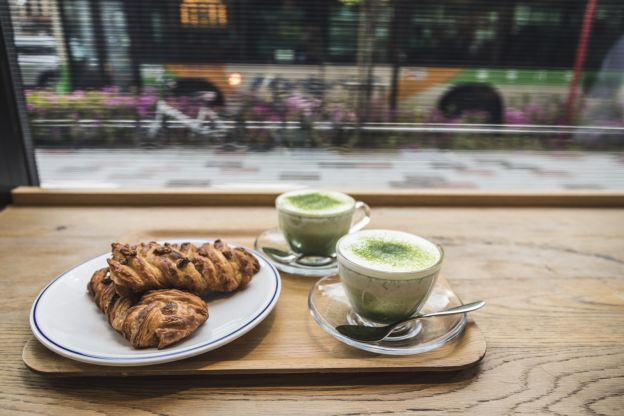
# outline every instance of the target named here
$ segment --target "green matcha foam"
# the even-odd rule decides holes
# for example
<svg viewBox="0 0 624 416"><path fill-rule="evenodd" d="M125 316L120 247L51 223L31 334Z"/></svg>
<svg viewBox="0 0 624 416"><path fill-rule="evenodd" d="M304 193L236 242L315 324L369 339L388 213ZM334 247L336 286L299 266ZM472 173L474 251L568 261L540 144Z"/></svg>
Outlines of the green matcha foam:
<svg viewBox="0 0 624 416"><path fill-rule="evenodd" d="M312 190L302 190L285 193L279 196L276 201L276 208L292 213L307 216L330 216L345 213L353 209L355 204L354 199L347 195L339 192Z"/></svg>
<svg viewBox="0 0 624 416"><path fill-rule="evenodd" d="M437 246L428 240L409 233L389 230L365 230L360 232L348 235L342 238L338 244L340 254L346 259L357 266L384 273L406 273L417 272L431 268L440 260L441 254Z"/></svg>

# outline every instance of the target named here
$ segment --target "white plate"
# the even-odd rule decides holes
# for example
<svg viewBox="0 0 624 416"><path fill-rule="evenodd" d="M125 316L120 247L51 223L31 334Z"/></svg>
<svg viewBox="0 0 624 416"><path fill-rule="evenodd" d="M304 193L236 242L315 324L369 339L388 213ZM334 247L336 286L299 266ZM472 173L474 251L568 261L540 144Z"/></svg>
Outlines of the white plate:
<svg viewBox="0 0 624 416"><path fill-rule="evenodd" d="M110 253L93 258L63 273L47 285L39 294L33 304L30 315L30 324L34 335L46 347L63 356L82 362L112 366L132 366L164 363L191 357L220 347L240 337L256 326L272 311L279 297L281 286L279 273L269 262L256 252L249 250L257 259L262 267L245 289L208 302L209 318L193 335L178 344L162 350L152 349L136 350L124 338L113 330L88 293L86 287L94 271L107 266L106 261ZM172 243L190 242L196 244L203 244L208 240L167 240Z"/></svg>

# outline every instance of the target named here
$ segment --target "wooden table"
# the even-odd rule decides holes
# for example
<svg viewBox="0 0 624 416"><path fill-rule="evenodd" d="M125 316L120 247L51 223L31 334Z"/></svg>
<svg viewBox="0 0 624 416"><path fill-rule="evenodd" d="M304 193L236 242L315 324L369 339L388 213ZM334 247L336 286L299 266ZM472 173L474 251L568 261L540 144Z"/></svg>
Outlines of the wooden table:
<svg viewBox="0 0 624 416"><path fill-rule="evenodd" d="M622 414L624 403L624 212L621 208L407 207L375 207L371 227L398 228L421 234L443 244L446 250L444 273L462 299L487 299L488 306L473 315L488 340L488 352L479 366L455 373L349 375L300 375L77 379L48 378L30 371L21 361L22 348L31 335L27 319L32 300L46 282L72 265L107 250L109 242L129 233L153 229L199 229L224 230L243 227L257 229L277 225L274 211L269 207L42 207L17 205L0 212L0 275L4 295L0 301L2 372L0 378L0 414L45 414L180 415L216 413L231 414L310 414L407 413L411 412L490 415L516 413L537 414Z"/></svg>

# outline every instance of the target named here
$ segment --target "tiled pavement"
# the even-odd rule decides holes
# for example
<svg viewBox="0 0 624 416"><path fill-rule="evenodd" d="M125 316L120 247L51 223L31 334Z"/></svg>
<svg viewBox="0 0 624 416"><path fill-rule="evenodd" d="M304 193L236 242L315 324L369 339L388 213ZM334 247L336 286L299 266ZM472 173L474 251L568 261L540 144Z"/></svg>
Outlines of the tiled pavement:
<svg viewBox="0 0 624 416"><path fill-rule="evenodd" d="M532 190L575 189L624 189L624 152L559 152L503 151L386 150L339 152L318 149L278 150L263 152L234 151L229 152L208 148L145 149L84 149L78 150L38 149L35 154L43 187L278 187L285 188L301 186L364 188L449 188Z"/></svg>

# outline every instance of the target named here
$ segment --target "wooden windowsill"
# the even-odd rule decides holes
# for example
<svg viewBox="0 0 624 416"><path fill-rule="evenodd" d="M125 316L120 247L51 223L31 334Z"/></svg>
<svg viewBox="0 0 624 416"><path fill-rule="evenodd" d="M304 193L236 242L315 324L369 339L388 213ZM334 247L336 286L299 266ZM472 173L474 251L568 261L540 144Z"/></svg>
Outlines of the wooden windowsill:
<svg viewBox="0 0 624 416"><path fill-rule="evenodd" d="M273 206L275 198L284 190L224 189L189 188L177 189L135 189L131 188L117 189L49 189L34 187L18 187L12 191L13 205L20 206ZM549 192L515 191L452 190L448 189L432 190L385 190L339 189L369 204L379 206L454 206L531 207L624 207L624 191L553 191Z"/></svg>

